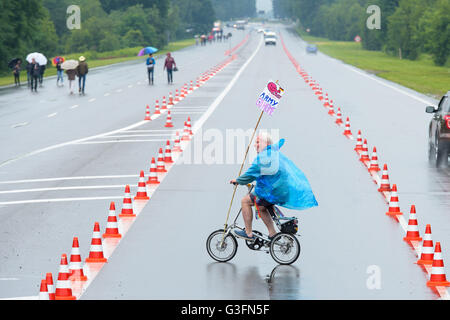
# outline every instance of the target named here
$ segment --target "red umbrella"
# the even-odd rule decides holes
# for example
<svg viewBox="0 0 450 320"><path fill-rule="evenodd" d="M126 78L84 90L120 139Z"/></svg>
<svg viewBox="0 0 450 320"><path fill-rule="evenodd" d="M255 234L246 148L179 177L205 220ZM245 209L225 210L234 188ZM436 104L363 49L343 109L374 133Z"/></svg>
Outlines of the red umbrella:
<svg viewBox="0 0 450 320"><path fill-rule="evenodd" d="M65 58L60 56L57 56L53 58L52 63L55 67L58 62L60 63L63 63L65 60Z"/></svg>

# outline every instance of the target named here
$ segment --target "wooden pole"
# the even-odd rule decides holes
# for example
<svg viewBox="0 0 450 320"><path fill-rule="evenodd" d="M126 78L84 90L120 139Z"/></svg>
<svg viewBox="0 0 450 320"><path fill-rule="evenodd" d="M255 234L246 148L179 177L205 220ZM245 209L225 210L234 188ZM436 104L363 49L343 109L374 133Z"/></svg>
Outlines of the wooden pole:
<svg viewBox="0 0 450 320"><path fill-rule="evenodd" d="M244 159L241 165L238 176L240 176L242 172L245 162L247 156L255 134L260 122L262 117L264 113L264 111L262 111L259 117L253 132L245 153ZM237 184L236 186L235 184L232 196L228 210L224 227L224 231L222 236L221 247L223 244L226 229L228 228L228 221L230 212L237 188Z"/></svg>

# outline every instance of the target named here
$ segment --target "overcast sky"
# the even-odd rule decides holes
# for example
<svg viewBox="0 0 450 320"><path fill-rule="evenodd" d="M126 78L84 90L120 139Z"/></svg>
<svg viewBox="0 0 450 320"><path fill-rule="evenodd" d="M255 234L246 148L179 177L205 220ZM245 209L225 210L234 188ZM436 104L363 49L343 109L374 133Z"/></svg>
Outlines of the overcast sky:
<svg viewBox="0 0 450 320"><path fill-rule="evenodd" d="M272 10L272 0L256 0L256 7L257 11L262 10L266 11L267 12Z"/></svg>

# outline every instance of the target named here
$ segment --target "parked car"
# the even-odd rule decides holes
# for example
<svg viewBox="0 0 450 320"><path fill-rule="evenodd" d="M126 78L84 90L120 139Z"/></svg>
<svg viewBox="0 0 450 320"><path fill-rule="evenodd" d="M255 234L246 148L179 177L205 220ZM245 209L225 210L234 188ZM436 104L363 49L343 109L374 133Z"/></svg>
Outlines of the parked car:
<svg viewBox="0 0 450 320"><path fill-rule="evenodd" d="M276 45L277 41L276 33L274 32L266 32L264 35L265 45Z"/></svg>
<svg viewBox="0 0 450 320"><path fill-rule="evenodd" d="M433 115L429 125L429 137L428 154L429 160L433 162L437 167L446 166L448 165L448 159L450 152L450 90L441 99L437 108L433 106L426 106L426 113L432 113Z"/></svg>
<svg viewBox="0 0 450 320"><path fill-rule="evenodd" d="M317 54L318 49L316 45L314 44L308 44L306 47L306 52L308 53L312 53Z"/></svg>

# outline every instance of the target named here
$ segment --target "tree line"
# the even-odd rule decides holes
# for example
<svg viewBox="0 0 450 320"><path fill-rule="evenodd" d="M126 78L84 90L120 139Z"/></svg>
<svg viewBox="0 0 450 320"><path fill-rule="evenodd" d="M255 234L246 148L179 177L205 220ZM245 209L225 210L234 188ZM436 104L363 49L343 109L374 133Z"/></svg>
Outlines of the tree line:
<svg viewBox="0 0 450 320"><path fill-rule="evenodd" d="M208 0L22 0L20 1L0 1L0 71L6 71L8 62L12 59L18 57L24 60L27 54L35 51L40 52L50 58L56 55L60 55L90 51L95 52L103 52L126 48L151 46L162 49L169 41L192 37L197 34L206 34L210 31L216 18L227 19L244 12L242 8L246 8L245 14L253 15L252 10L256 11L255 0L232 0L228 1ZM80 28L68 29L67 20L71 17L67 10L70 5L77 5L80 9Z"/></svg>
<svg viewBox="0 0 450 320"><path fill-rule="evenodd" d="M415 60L423 53L430 54L435 64L441 66L447 63L450 52L450 0L273 0L274 13L276 17L298 20L301 28L304 32L308 29L310 34L314 36L323 37L333 40L352 41L356 35L360 35L363 49L382 51L408 59ZM379 29L369 29L366 24L367 20L372 14L366 10L372 5L377 5L380 9L381 16Z"/></svg>

